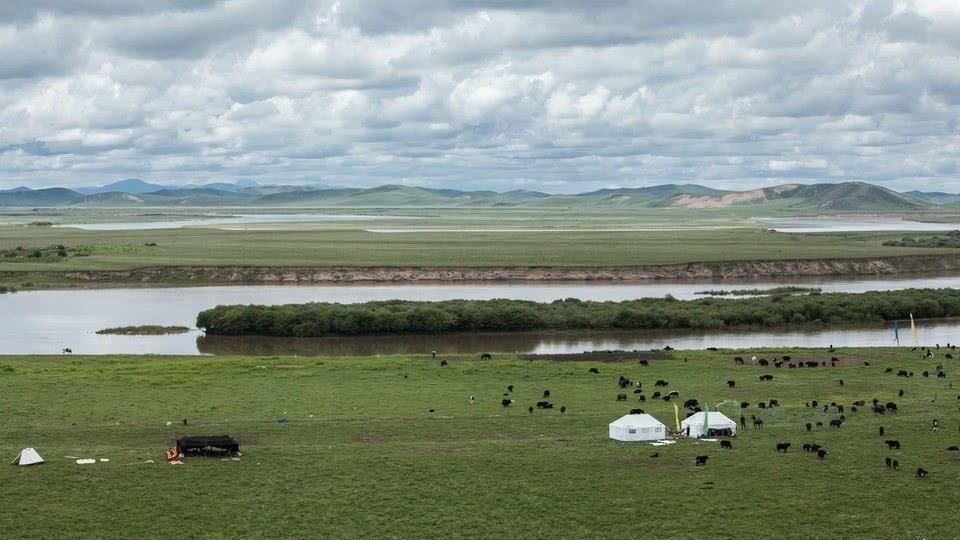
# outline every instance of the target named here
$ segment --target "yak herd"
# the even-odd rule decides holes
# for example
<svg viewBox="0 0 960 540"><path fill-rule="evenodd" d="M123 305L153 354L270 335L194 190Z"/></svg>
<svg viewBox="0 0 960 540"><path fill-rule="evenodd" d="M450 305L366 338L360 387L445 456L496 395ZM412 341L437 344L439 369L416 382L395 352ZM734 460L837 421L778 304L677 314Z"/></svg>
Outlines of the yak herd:
<svg viewBox="0 0 960 540"><path fill-rule="evenodd" d="M773 358L772 364L777 368L785 366L789 369L815 368L828 366L827 361L819 361L807 360L794 362L790 356L783 355L781 359ZM840 429L847 420L844 405L833 402L822 406L822 412L827 413L833 409L839 416L829 421L829 427ZM871 410L876 415L884 415L897 412L899 408L896 402L890 401L883 403L874 397L871 404ZM806 452L815 453L819 459L825 459L829 452L822 445L814 443L804 443L801 448ZM889 451L902 449L901 441L894 439L884 439L884 443ZM774 446L777 453L787 453L792 445L790 442L779 442ZM767 402L758 402L757 407L762 409L780 406L778 400L771 399ZM866 400L856 400L850 406L850 412L855 413L867 404ZM884 462L888 468L898 470L900 465L897 459L886 457ZM768 366L772 363L766 359L753 357L750 361L755 366ZM706 465L709 456L701 455L695 457L695 465L699 466ZM947 378L943 365L936 365L935 372L937 378ZM763 420L752 414L753 428L763 428ZM895 374L900 377L909 378L913 377L913 372L908 370L900 370ZM924 478L930 473L922 467L917 467L916 478ZM819 409L820 405L816 399L805 403L806 408ZM768 382L773 380L773 374L763 374L758 377L760 381ZM720 444L721 449L733 449L731 441L722 440ZM735 356L734 365L746 365L747 361L741 356ZM830 358L829 365L834 368L841 361L835 356ZM805 422L804 427L806 432L813 432L814 423ZM747 426L745 415L740 415L740 425L744 430ZM735 388L736 380L726 380L727 388ZM934 356L930 349L925 349L924 358L928 359ZM939 431L939 420L933 419L933 431ZM741 410L750 407L750 402L740 402ZM950 446L946 450L960 452L960 446ZM885 428L881 426L878 433L882 438L885 434ZM902 397L906 394L903 389L899 389L897 397ZM921 376L930 377L930 371L924 371ZM885 373L893 374L893 368L886 368ZM823 427L823 422L815 422L818 428ZM844 380L838 379L839 386L844 386ZM947 345L951 349L956 349L955 345ZM864 366L869 366L870 362L864 362ZM947 354L948 360L953 355Z"/></svg>
<svg viewBox="0 0 960 540"><path fill-rule="evenodd" d="M776 368L807 369L837 366L840 361L835 355L828 361L816 361L812 360L796 361L790 356L784 355L778 359L774 357L771 361L764 358L752 357L750 361L753 365L768 366L772 363ZM821 410L825 413L835 412L838 416L828 421L830 428L841 429L847 420L845 406L836 402L821 405L817 399L805 402L806 408ZM625 391L616 394L616 401L628 401L628 394L625 390L632 388L632 392L640 402L646 401L642 383L620 375L618 381L618 388ZM895 401L882 402L874 397L871 402L871 410L874 415L885 415L895 413L900 409ZM803 443L802 451L816 454L819 459L824 460L830 453L824 446L814 443ZM543 398L527 409L531 414L535 409L553 409L555 405L548 400L552 392L546 388L542 394ZM687 417L701 411L700 403L695 399L688 399L683 403ZM514 390L514 385L508 385L501 401L502 407L510 407L516 402L511 397ZM652 393L651 398L666 401L679 397L679 392L675 390L664 394L659 390ZM781 406L777 399L757 402L758 409L771 409ZM888 451L902 450L901 442L896 439L883 439ZM849 406L851 414L867 406L867 400L855 400ZM778 442L775 446L776 452L786 454L792 446L792 442ZM900 464L897 459L886 457L884 462L888 468L899 470ZM762 429L765 421L755 415L751 415L752 425L755 429ZM695 457L695 466L705 466L709 458L708 454ZM666 389L669 385L668 381L660 379L653 383L654 388ZM935 372L937 378L946 378L946 373L942 365L936 365ZM720 440L720 449L733 450L733 443L728 440ZM913 371L899 370L895 376L907 378L913 377ZM922 467L917 467L916 478L924 478L930 473ZM760 381L769 382L775 378L771 373L758 376ZM734 365L746 365L747 361L741 356L735 356ZM811 433L815 423L807 422L803 425L805 432ZM640 408L630 408L628 414L643 414L644 410ZM743 430L747 427L746 416L740 415L740 425ZM736 387L736 380L726 380L725 385L731 389ZM587 370L590 374L599 375L599 369L594 367ZM939 430L939 420L933 419L933 431ZM927 348L923 358L933 358L933 353ZM740 402L740 409L750 408L750 402ZM946 450L960 452L960 446L951 446ZM887 431L880 425L879 434L882 438ZM816 421L816 428L823 428L823 422ZM905 395L904 389L899 389L898 398ZM893 374L893 368L886 368L884 373ZM931 376L927 370L921 374L925 377ZM647 366L648 361L639 361L640 365ZM560 412L565 413L567 408L561 405ZM839 385L844 387L844 380L838 379ZM482 359L490 359L490 355L485 353ZM449 363L444 360L440 365L445 367ZM650 457L659 457L659 453L654 453ZM864 362L864 366L870 366L869 362ZM829 352L835 352L831 345ZM947 348L956 349L954 345Z"/></svg>

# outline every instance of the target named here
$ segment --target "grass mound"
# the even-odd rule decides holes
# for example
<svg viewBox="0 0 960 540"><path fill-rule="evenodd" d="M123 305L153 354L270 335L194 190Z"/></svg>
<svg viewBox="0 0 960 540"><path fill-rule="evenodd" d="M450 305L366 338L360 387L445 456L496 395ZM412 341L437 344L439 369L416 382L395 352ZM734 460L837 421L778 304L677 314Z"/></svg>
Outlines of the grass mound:
<svg viewBox="0 0 960 540"><path fill-rule="evenodd" d="M138 326L128 326L102 329L95 333L105 335L153 335L176 334L189 332L190 328L183 326L140 325Z"/></svg>

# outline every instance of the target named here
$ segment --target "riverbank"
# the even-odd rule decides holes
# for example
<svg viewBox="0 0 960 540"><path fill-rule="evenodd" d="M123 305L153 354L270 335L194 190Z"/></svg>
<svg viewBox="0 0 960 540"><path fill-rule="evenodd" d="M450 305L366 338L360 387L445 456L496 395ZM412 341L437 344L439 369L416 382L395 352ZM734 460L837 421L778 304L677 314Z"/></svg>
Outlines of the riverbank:
<svg viewBox="0 0 960 540"><path fill-rule="evenodd" d="M285 267L257 266L151 266L132 269L13 272L0 272L0 284L9 283L23 289L35 288L106 287L122 285L177 286L225 284L239 285L258 284L329 284L352 283L529 281L535 282L582 281L638 282L664 280L733 280L790 277L890 276L942 272L960 272L960 254L880 257L704 262L677 264L621 266L295 266Z"/></svg>
<svg viewBox="0 0 960 540"><path fill-rule="evenodd" d="M673 351L670 358L647 362L554 362L456 356L327 357L17 356L0 358L0 404L7 412L0 453L11 458L25 447L34 447L47 462L37 467L0 466L6 501L5 532L11 536L117 538L178 536L189 522L191 535L215 537L445 537L454 529L478 537L616 537L641 527L679 538L704 537L704 520L676 519L677 515L710 515L708 529L739 538L884 538L893 535L949 539L956 530L942 510L959 503L960 460L945 448L958 444L954 372L947 365L945 378L923 377L944 358L923 359L908 350L775 348L709 352ZM748 422L724 450L718 441L679 440L674 444L622 443L608 439L608 423L639 407L673 429L691 398L737 421L742 413ZM230 434L241 444L239 461L190 457L177 467L166 464L162 455L180 435ZM823 361L828 365L808 370L753 366L749 357L783 357ZM839 411L805 406L811 399L846 406L842 428L828 427ZM896 402L898 413L879 416L869 411L871 398ZM620 376L642 383L643 395L618 386ZM815 442L829 451L822 460L800 447ZM740 505L723 494L763 493ZM654 390L680 392L679 400L653 399ZM903 449L888 452L883 439L898 439ZM900 470L883 467L887 456L899 460ZM793 443L786 455L774 449L781 441ZM65 455L99 460L83 466ZM763 419L763 429L752 429L751 415ZM639 485L650 497L635 505ZM899 369L915 371L915 378L896 377ZM857 519L835 509L856 507ZM699 455L710 456L706 466L693 465ZM915 478L918 466L930 471L928 478ZM535 408L541 399L554 404L552 409ZM861 399L869 404L855 412L851 404ZM748 359L744 366L734 364L736 354ZM939 419L941 431L931 431L931 420ZM824 424L805 432L804 422ZM759 408L775 398L780 407ZM882 424L889 437L876 436Z"/></svg>

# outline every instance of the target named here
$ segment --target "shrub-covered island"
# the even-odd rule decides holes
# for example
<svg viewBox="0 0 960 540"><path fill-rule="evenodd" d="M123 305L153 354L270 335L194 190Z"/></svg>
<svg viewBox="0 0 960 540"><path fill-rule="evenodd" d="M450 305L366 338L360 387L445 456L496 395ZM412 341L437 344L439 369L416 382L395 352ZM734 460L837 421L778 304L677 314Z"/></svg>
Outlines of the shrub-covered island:
<svg viewBox="0 0 960 540"><path fill-rule="evenodd" d="M458 300L431 302L389 301L354 304L317 303L270 306L254 305L226 305L202 311L197 317L197 326L209 334L307 337L368 334L595 329L712 329L748 326L778 326L798 324L876 322L914 318L940 318L960 315L960 289L909 289L901 291L767 296L742 299L710 298L682 301L671 298L653 298L616 302L602 302L568 299L545 303L516 300Z"/></svg>

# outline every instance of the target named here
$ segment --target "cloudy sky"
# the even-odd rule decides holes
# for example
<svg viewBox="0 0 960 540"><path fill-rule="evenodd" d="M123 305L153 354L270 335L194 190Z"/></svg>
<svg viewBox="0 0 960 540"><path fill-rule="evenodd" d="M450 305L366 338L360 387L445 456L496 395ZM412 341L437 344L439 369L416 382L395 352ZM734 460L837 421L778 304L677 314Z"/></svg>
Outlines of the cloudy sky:
<svg viewBox="0 0 960 540"><path fill-rule="evenodd" d="M602 187L691 182L732 189L795 182L865 180L897 189L960 190L960 2L949 0L792 1L572 0L35 0L0 2L0 186L88 185L132 177L171 183L253 180L262 183L322 183L363 187L389 183L500 190L521 188L570 193Z"/></svg>

